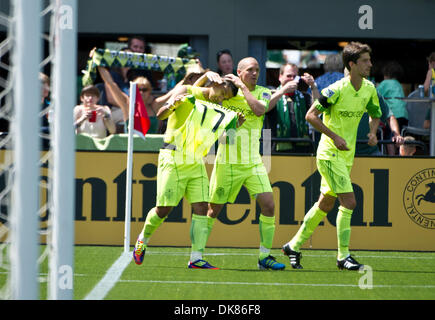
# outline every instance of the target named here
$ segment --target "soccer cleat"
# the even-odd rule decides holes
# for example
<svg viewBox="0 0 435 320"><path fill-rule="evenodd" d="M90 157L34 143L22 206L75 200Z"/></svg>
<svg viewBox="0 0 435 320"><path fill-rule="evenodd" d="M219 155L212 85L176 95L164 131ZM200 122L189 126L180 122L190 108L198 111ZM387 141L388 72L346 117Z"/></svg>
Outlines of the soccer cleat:
<svg viewBox="0 0 435 320"><path fill-rule="evenodd" d="M211 269L216 270L220 268L210 265L207 261L200 259L197 260L193 262L189 261L188 266L188 268L195 269Z"/></svg>
<svg viewBox="0 0 435 320"><path fill-rule="evenodd" d="M285 267L285 265L276 261L276 260L273 256L269 255L269 256L263 259L258 261L258 268L261 270L269 270L267 269L276 270L283 270Z"/></svg>
<svg viewBox="0 0 435 320"><path fill-rule="evenodd" d="M301 257L302 259L302 254L299 252L294 251L290 248L289 244L285 244L282 248L283 253L289 257L290 263L293 269L303 269L302 265L300 263Z"/></svg>
<svg viewBox="0 0 435 320"><path fill-rule="evenodd" d="M141 265L143 261L145 252L146 251L146 247L142 241L138 239L135 245L134 251L133 252L133 256L134 260L137 265Z"/></svg>
<svg viewBox="0 0 435 320"><path fill-rule="evenodd" d="M340 270L344 269L349 270L359 270L364 267L364 265L357 262L352 256L348 256L348 257L342 260L337 260L337 266Z"/></svg>

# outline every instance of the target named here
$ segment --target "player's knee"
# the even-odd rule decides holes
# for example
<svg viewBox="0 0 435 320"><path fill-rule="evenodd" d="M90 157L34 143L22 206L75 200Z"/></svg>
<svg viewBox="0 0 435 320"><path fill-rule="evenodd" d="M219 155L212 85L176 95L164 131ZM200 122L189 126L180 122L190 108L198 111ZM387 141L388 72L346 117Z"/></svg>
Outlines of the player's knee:
<svg viewBox="0 0 435 320"><path fill-rule="evenodd" d="M261 207L262 213L263 215L268 216L273 216L274 214L275 209L275 205L273 199L272 200L266 201L262 203L260 207Z"/></svg>
<svg viewBox="0 0 435 320"><path fill-rule="evenodd" d="M317 203L318 208L327 213L331 211L333 209L337 198L332 196L328 195L321 194Z"/></svg>
<svg viewBox="0 0 435 320"><path fill-rule="evenodd" d="M350 210L354 210L355 209L357 204L355 199L349 199L347 200L343 203L341 205L346 208Z"/></svg>
<svg viewBox="0 0 435 320"><path fill-rule="evenodd" d="M331 211L333 209L335 204L335 200L333 201L329 201L323 200L325 201L319 201L317 205L318 205L318 208L322 210L322 211L327 213Z"/></svg>
<svg viewBox="0 0 435 320"><path fill-rule="evenodd" d="M196 203L192 204L193 212L198 215L203 215L203 216L207 215L208 211L208 206L206 202L199 202L201 203Z"/></svg>

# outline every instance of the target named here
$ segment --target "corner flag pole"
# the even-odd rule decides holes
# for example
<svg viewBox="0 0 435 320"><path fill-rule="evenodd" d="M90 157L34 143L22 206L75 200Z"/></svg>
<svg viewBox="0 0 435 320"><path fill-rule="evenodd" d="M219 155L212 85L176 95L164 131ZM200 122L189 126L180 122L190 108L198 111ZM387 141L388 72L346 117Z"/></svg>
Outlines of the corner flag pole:
<svg viewBox="0 0 435 320"><path fill-rule="evenodd" d="M133 158L133 144L134 122L134 116L136 97L136 83L130 82L130 95L129 112L128 135L128 147L127 162L126 183L125 216L124 244L124 252L128 252L130 247L130 230L131 220L132 186L132 180Z"/></svg>

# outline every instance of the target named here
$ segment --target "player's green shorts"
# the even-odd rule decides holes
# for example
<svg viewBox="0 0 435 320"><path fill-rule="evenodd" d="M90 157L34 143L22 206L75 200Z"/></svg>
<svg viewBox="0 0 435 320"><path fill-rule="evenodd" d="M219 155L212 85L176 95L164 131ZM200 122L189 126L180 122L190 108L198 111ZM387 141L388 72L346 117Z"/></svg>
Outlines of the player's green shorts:
<svg viewBox="0 0 435 320"><path fill-rule="evenodd" d="M186 164L181 163L175 159L173 150L161 149L159 153L158 162L157 185L157 189L156 206L177 206L181 199L184 197L191 203L204 202L209 202L209 182L207 172L203 162L198 162Z"/></svg>
<svg viewBox="0 0 435 320"><path fill-rule="evenodd" d="M215 163L210 180L210 202L216 204L233 203L235 200L242 186L246 187L251 197L255 197L258 194L266 192L272 192L272 189L266 169L263 163L255 164L223 164Z"/></svg>
<svg viewBox="0 0 435 320"><path fill-rule="evenodd" d="M351 181L350 174L352 166L347 166L344 162L338 161L325 160L317 159L316 161L318 170L321 176L321 185L320 189L321 193L337 197L337 194L353 192L353 189Z"/></svg>

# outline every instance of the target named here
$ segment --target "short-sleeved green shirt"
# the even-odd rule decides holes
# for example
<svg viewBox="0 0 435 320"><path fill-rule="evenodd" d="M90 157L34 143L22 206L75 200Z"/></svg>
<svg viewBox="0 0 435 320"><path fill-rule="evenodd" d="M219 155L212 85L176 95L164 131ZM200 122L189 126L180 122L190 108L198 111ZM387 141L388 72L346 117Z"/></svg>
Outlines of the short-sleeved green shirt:
<svg viewBox="0 0 435 320"><path fill-rule="evenodd" d="M262 162L260 151L260 145L259 140L261 137L261 132L263 125L264 115L260 116L255 115L249 105L240 89L234 98L222 101L222 106L225 108L233 111L242 113L245 117L245 121L242 126L238 128L235 132L228 132L229 137L235 138L234 143L225 145L225 148L220 143L217 154L217 162L220 163L245 164L257 164ZM264 87L257 85L251 93L256 99L265 103L266 110L268 109L271 96L271 91Z"/></svg>
<svg viewBox="0 0 435 320"><path fill-rule="evenodd" d="M405 97L403 89L401 84L395 79L386 79L381 82L378 87L378 91L384 98L388 98L386 102L396 118L403 118L408 119L408 112L406 106L406 102L396 98L403 98Z"/></svg>
<svg viewBox="0 0 435 320"><path fill-rule="evenodd" d="M322 90L322 105L317 99L314 104L316 108L323 113L323 122L325 126L345 140L349 151L342 151L337 148L331 138L322 133L317 152L317 158L324 160L333 160L342 161L347 165L352 165L354 158L357 133L357 127L365 111L373 118L380 118L382 114L380 107L376 89L372 83L364 78L360 88L357 92L350 81L350 77L345 77L326 88Z"/></svg>

